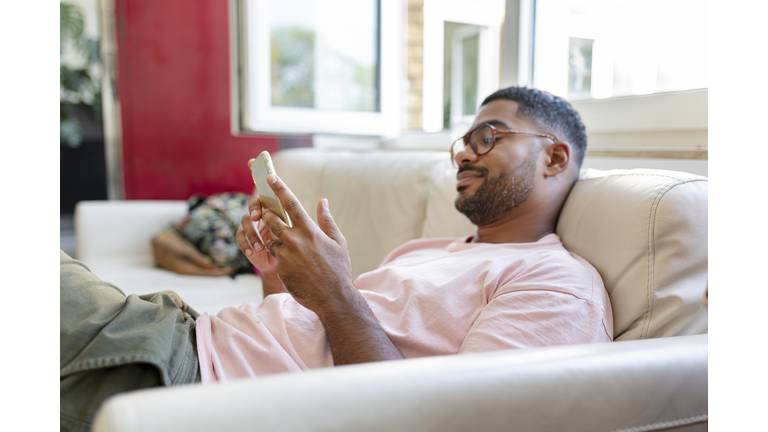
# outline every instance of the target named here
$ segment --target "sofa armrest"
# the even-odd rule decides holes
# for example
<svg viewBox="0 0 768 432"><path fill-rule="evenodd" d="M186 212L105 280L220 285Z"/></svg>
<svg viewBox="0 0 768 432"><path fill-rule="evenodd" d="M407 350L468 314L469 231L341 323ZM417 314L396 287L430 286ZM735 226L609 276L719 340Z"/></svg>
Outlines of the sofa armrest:
<svg viewBox="0 0 768 432"><path fill-rule="evenodd" d="M367 364L315 370L304 373L283 374L217 384L146 390L118 395L106 401L96 416L93 432L127 431L294 430L350 431L437 430L445 431L528 430L611 431L627 428L644 431L686 426L686 430L707 430L707 334L669 338L459 355Z"/></svg>
<svg viewBox="0 0 768 432"><path fill-rule="evenodd" d="M129 201L81 201L76 205L74 218L77 247L77 259L87 262L94 257L98 259L111 256L130 255L138 255L147 256L151 255L151 238L170 223L184 216L188 209L187 201L131 200Z"/></svg>

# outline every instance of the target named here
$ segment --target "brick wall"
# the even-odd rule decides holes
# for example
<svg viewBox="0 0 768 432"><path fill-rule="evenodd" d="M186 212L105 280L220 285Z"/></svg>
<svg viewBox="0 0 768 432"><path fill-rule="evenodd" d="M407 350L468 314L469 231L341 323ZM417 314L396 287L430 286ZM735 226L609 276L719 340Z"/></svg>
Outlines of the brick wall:
<svg viewBox="0 0 768 432"><path fill-rule="evenodd" d="M407 19L407 78L409 82L409 88L407 94L407 102L406 125L406 130L422 130L423 70L423 0L408 0Z"/></svg>

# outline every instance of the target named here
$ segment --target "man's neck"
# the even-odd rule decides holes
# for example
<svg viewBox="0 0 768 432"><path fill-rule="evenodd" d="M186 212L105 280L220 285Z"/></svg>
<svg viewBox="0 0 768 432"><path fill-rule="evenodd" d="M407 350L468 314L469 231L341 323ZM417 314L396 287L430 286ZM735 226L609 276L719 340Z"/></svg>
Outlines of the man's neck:
<svg viewBox="0 0 768 432"><path fill-rule="evenodd" d="M555 232L558 212L551 209L547 209L541 208L518 209L514 209L495 221L478 227L477 233L472 240L473 243L491 243L495 244L506 243L524 243L535 242L547 235Z"/></svg>

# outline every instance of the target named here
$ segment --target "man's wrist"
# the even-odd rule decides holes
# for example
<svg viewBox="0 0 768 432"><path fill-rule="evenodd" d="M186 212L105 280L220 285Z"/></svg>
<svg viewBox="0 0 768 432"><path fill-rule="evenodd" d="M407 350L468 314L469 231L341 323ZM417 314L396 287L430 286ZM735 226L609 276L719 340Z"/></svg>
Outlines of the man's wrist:
<svg viewBox="0 0 768 432"><path fill-rule="evenodd" d="M333 293L322 300L322 303L318 304L315 311L322 323L327 324L339 319L343 320L344 317L372 315L368 306L354 284L350 283L339 283L340 288L326 291L327 292Z"/></svg>
<svg viewBox="0 0 768 432"><path fill-rule="evenodd" d="M275 280L279 280L279 278L277 274L277 270L273 268L274 269L267 270L263 270L259 269L260 274L263 280L264 279Z"/></svg>
<svg viewBox="0 0 768 432"><path fill-rule="evenodd" d="M268 271L261 271L262 286L263 292L264 297L265 297L271 294L287 292L283 286L281 281L277 273L276 269L272 269Z"/></svg>

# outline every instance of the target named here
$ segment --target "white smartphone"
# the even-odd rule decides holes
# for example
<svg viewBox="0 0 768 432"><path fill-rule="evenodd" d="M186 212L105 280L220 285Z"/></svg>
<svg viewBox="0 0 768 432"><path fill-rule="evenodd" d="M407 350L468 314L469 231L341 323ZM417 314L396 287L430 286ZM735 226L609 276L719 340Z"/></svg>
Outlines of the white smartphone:
<svg viewBox="0 0 768 432"><path fill-rule="evenodd" d="M290 227L292 227L290 219L280 201L272 190L267 182L267 176L271 174L276 174L268 151L263 151L250 165L253 179L260 197L262 208L267 208L279 217Z"/></svg>

